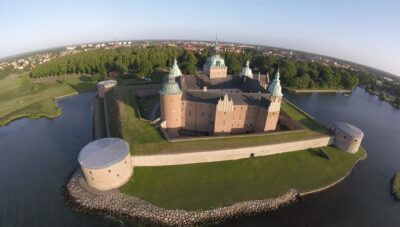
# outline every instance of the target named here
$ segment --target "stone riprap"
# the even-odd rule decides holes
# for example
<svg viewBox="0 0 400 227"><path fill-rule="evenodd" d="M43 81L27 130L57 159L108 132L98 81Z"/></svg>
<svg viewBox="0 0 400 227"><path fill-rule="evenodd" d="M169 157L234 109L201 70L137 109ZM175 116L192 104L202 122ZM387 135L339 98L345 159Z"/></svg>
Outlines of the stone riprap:
<svg viewBox="0 0 400 227"><path fill-rule="evenodd" d="M243 202L239 202L229 206L196 211L176 210L161 208L130 195L124 194L115 189L107 192L98 191L88 186L84 178L81 170L79 168L70 179L65 188L65 197L67 204L74 208L85 211L110 215L132 219L147 223L174 226L190 226L213 222L222 222L230 219L248 215L254 215L275 210L282 206L295 202L299 196L299 191L292 189L285 194L277 198L261 200L256 200Z"/></svg>

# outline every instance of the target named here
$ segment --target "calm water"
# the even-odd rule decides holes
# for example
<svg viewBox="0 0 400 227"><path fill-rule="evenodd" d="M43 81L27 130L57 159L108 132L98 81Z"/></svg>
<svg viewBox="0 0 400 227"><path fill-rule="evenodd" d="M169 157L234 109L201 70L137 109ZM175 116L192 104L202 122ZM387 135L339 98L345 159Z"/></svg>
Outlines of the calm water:
<svg viewBox="0 0 400 227"><path fill-rule="evenodd" d="M394 173L400 170L400 111L394 108L387 103L379 101L377 97L369 94L362 89L358 88L351 96L345 97L339 94L317 94L287 95L285 96L327 126L336 121L345 121L353 124L364 130L365 136L362 144L368 152L368 158L358 164L349 177L341 183L326 191L306 197L303 201L269 214L246 218L226 224L230 226L337 226L400 226L400 203L395 202L389 194L390 180ZM73 211L66 207L61 196L61 188L70 173L78 166L77 155L80 149L91 140L92 135L91 128L92 100L96 93L92 92L63 99L58 102L63 111L62 116L52 120L44 119L34 120L22 119L0 128L0 226L116 226L124 224L113 219L96 216L90 216Z"/></svg>

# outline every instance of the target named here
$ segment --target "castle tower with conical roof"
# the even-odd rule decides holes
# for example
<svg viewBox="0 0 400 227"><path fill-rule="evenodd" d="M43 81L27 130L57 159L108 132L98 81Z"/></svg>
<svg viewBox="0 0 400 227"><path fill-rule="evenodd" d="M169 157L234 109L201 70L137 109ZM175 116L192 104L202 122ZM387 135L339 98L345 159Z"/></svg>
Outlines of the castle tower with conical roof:
<svg viewBox="0 0 400 227"><path fill-rule="evenodd" d="M253 75L252 71L249 66L249 60L248 62L247 60L246 65L243 69L240 75L241 76L245 76L250 78L253 79Z"/></svg>
<svg viewBox="0 0 400 227"><path fill-rule="evenodd" d="M227 68L226 66L223 58L219 56L219 47L217 39L215 44L214 51L214 55L208 58L207 58L206 62L203 66L203 73L209 76L210 79L217 78L226 78L227 74Z"/></svg>
<svg viewBox="0 0 400 227"><path fill-rule="evenodd" d="M280 83L279 68L274 79L268 88L268 92L270 93L270 97L268 101L269 105L267 109L262 109L260 113L260 116L266 116L260 118L257 124L256 132L269 131L276 130L277 125L279 118L281 103L283 97L282 90Z"/></svg>
<svg viewBox="0 0 400 227"><path fill-rule="evenodd" d="M171 68L167 80L163 85L162 89L159 91L160 97L161 118L164 123L165 121L165 128L178 128L182 126L181 119L181 106L182 92L177 82L176 83L176 78L182 75L175 58L174 64Z"/></svg>

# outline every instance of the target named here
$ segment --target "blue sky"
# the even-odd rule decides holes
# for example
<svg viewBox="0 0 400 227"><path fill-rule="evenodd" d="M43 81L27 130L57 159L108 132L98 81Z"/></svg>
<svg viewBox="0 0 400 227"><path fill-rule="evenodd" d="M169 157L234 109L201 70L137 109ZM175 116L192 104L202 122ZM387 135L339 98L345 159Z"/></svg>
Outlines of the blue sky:
<svg viewBox="0 0 400 227"><path fill-rule="evenodd" d="M142 1L105 1L99 0L39 1L0 0L0 58L29 51L78 43L112 40L137 39L185 39L214 40L216 32L221 41L234 41L275 46L307 51L345 59L371 66L400 75L400 1L370 1L366 0L306 1L297 0L265 1L248 0L244 1L205 0L199 1L182 1L174 0L154 1L150 0Z"/></svg>

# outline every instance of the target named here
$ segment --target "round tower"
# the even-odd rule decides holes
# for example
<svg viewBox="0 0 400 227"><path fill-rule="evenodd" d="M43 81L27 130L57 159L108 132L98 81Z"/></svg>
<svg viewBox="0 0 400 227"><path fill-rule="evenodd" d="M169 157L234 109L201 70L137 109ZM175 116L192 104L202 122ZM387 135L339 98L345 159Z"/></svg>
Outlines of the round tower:
<svg viewBox="0 0 400 227"><path fill-rule="evenodd" d="M276 130L276 128L279 118L281 103L283 95L281 90L282 90L280 83L280 79L279 68L274 79L271 84L268 88L269 94L270 92L270 104L268 108L268 110L266 122L265 126L264 131Z"/></svg>
<svg viewBox="0 0 400 227"><path fill-rule="evenodd" d="M344 151L351 153L355 153L358 151L363 138L364 134L361 130L353 125L343 122L335 122L331 128L334 131L335 135L334 145L338 148Z"/></svg>
<svg viewBox="0 0 400 227"><path fill-rule="evenodd" d="M79 153L78 159L87 183L92 187L99 190L108 190L118 188L127 182L131 177L133 173L133 167L131 162L130 149L129 144L124 140L117 138L104 138L90 142Z"/></svg>
<svg viewBox="0 0 400 227"><path fill-rule="evenodd" d="M175 58L174 64L171 68L170 72L168 76L168 79L159 92L160 94L160 98L161 118L164 123L165 121L165 128L178 128L182 126L181 119L181 104L182 92L177 82L176 83L176 78L182 75Z"/></svg>

